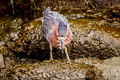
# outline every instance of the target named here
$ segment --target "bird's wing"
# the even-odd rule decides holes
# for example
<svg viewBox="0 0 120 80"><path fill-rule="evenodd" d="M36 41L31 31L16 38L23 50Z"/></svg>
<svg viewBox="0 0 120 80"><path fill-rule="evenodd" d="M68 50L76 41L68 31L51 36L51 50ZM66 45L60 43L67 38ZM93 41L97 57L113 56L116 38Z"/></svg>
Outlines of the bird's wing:
<svg viewBox="0 0 120 80"><path fill-rule="evenodd" d="M48 33L55 27L56 27L56 24L59 24L59 21L63 21L66 25L68 23L67 19L62 15L57 12L53 11L51 11L48 7L43 13L43 18L44 16L43 21L42 28L44 29L42 29L46 37Z"/></svg>
<svg viewBox="0 0 120 80"><path fill-rule="evenodd" d="M53 27L55 24L56 23L53 15L53 12L48 9L46 9L43 13L43 20L42 29L45 36L47 36L49 32L50 31L54 28Z"/></svg>

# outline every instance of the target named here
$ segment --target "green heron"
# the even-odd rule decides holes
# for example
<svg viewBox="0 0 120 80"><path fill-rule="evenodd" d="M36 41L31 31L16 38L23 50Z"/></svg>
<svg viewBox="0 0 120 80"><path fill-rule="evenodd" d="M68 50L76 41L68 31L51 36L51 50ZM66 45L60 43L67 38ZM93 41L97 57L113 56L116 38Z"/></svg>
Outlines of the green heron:
<svg viewBox="0 0 120 80"><path fill-rule="evenodd" d="M67 46L70 44L72 37L72 32L70 27L68 23L68 21L64 16L57 12L49 10L51 9L49 8L47 8L43 13L43 17L44 17L43 19L42 30L45 37L49 43L50 51L50 59L52 62L53 58L52 51L52 47L58 48L62 50L62 54L63 53L65 52L68 62L71 63L67 50Z"/></svg>

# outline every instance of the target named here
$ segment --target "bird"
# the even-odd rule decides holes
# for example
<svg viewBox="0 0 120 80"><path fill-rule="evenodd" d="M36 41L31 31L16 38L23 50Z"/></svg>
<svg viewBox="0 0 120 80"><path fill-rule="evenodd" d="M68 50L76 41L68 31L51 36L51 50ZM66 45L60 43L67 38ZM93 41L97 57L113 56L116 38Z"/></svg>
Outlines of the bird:
<svg viewBox="0 0 120 80"><path fill-rule="evenodd" d="M48 7L43 13L43 18L42 27L42 31L44 36L47 40L49 42L50 54L50 61L51 61L55 60L53 59L53 55L52 51L53 47L58 48L62 50L62 54L65 53L69 64L70 62L71 64L71 61L68 54L67 47L71 42L72 38L72 32L69 24L67 18L58 12L54 11L53 11Z"/></svg>

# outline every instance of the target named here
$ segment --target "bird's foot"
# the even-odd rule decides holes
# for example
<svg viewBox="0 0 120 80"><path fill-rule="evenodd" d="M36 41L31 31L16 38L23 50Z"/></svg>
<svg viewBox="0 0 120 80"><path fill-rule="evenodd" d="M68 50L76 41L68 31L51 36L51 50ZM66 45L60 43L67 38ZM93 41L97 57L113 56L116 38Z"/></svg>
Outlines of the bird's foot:
<svg viewBox="0 0 120 80"><path fill-rule="evenodd" d="M45 60L42 62L49 63L59 63L61 61L57 60L51 59L49 60Z"/></svg>
<svg viewBox="0 0 120 80"><path fill-rule="evenodd" d="M67 61L67 64L72 64L72 62L71 61Z"/></svg>

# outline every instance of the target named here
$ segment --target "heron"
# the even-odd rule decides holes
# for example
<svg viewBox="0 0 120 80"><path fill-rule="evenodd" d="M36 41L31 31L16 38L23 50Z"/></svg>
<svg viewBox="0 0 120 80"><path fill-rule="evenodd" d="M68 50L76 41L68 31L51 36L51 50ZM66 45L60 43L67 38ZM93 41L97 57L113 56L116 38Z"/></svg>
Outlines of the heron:
<svg viewBox="0 0 120 80"><path fill-rule="evenodd" d="M50 61L53 61L53 55L52 51L53 47L58 48L62 50L62 54L65 53L67 58L68 62L71 63L71 61L68 54L67 48L70 43L71 43L72 37L72 32L69 24L67 18L58 12L50 10L49 6L43 13L43 17L42 28L43 33L45 37L49 43L50 53Z"/></svg>

